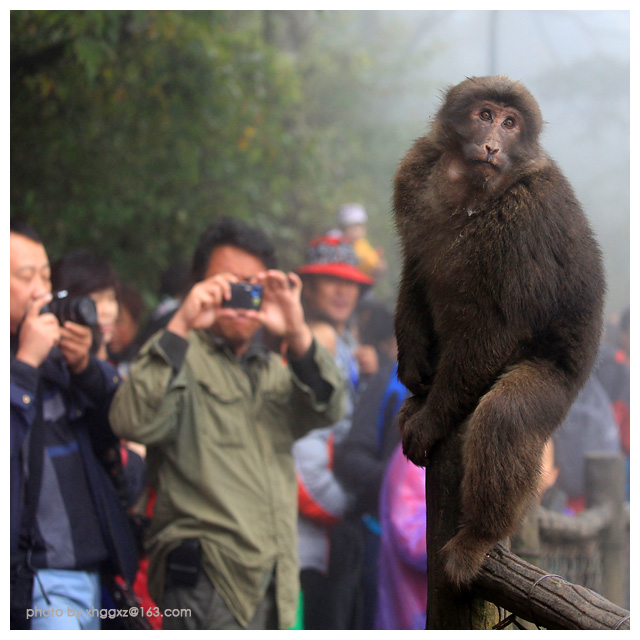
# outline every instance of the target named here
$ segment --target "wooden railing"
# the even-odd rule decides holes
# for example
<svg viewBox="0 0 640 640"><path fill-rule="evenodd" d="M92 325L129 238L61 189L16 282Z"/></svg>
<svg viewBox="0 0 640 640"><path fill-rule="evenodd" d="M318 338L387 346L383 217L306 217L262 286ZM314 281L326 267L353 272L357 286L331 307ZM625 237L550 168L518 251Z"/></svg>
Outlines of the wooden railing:
<svg viewBox="0 0 640 640"><path fill-rule="evenodd" d="M430 552L428 560L428 588L427 629L499 629L509 627L560 629L630 629L630 612L623 607L625 578L628 568L625 559L628 531L628 517L624 510L624 464L621 456L595 453L589 455L586 465L587 509L580 518L555 517L532 511L530 531L521 538L522 557L499 544L489 552L480 574L470 589L460 591L448 583L441 564L440 554ZM570 583L562 576L550 574L526 560L535 560L539 545L540 526L546 535L575 535L577 539L599 536L602 553L603 595L582 586ZM457 493L460 465L456 464L457 451L445 448L451 443L445 443L431 460L427 472L427 549L439 549L455 532L459 499Z"/></svg>

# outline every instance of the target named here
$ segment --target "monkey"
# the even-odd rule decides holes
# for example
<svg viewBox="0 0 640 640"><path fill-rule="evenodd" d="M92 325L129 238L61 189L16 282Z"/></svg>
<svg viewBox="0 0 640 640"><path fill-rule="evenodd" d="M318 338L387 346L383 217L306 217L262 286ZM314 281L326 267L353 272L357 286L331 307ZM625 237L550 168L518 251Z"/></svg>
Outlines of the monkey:
<svg viewBox="0 0 640 640"><path fill-rule="evenodd" d="M404 455L416 465L427 466L429 454L448 434L457 434L461 442L462 478L460 488L461 513L458 531L443 547L445 572L454 585L467 587L477 575L486 553L498 542L513 535L537 490L543 447L563 419L593 366L601 336L605 282L601 251L589 223L567 179L539 143L543 122L539 105L524 85L505 76L471 77L448 89L426 135L417 139L401 161L393 185L393 209L402 252L402 269L395 314L399 378L410 392L398 415Z"/></svg>

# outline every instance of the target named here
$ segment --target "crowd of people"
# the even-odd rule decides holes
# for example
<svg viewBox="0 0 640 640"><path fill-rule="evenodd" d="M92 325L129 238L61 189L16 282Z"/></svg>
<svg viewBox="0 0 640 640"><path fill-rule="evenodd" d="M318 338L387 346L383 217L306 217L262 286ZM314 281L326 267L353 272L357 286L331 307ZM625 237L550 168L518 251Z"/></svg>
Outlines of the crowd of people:
<svg viewBox="0 0 640 640"><path fill-rule="evenodd" d="M97 629L120 624L137 629L424 629L427 597L425 471L404 459L395 417L408 393L398 379L392 309L375 296L375 283L387 273L384 255L367 241L367 213L360 204L347 204L339 209L336 227L310 242L305 263L293 272L280 271L273 243L258 228L230 218L215 219L197 241L191 266L176 262L162 278L160 305L148 314L135 284L120 281L109 259L80 248L50 264L43 239L26 223L12 219L10 235L11 393L11 627L39 629ZM583 456L591 449L621 451L629 458L629 312L621 318L618 345L603 344L600 362L552 443L554 474L542 501L575 514L584 508ZM139 605L137 621L111 615L124 601Z"/></svg>

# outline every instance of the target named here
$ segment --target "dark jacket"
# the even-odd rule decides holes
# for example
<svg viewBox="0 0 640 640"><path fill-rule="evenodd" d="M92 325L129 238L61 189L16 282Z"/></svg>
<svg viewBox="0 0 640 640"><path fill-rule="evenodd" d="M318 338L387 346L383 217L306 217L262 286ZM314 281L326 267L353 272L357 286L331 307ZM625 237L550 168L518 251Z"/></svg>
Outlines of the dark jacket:
<svg viewBox="0 0 640 640"><path fill-rule="evenodd" d="M133 581L137 567L136 546L127 517L112 481L100 461L100 453L117 442L108 424L108 409L120 379L114 367L92 356L88 368L79 375L71 374L58 350L54 350L38 369L15 359L16 346L12 335L10 374L10 544L12 560L19 552L21 521L24 510L25 481L29 457L29 436L40 406L44 433L44 452L42 466L42 483L36 516L37 523L30 550L34 567L87 570L103 569Z"/></svg>
<svg viewBox="0 0 640 640"><path fill-rule="evenodd" d="M395 420L398 411L408 392L397 378L397 363L381 354L381 363L378 371L369 381L358 401L355 409L351 428L345 438L334 449L334 472L339 481L357 495L353 515L369 514L376 518L378 514L378 500L384 474L391 456L400 440L401 433Z"/></svg>

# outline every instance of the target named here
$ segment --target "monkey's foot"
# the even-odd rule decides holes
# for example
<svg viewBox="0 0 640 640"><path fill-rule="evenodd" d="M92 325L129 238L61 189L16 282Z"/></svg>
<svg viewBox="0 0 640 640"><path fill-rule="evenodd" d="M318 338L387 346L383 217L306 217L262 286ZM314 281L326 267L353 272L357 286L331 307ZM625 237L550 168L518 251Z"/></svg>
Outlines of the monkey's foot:
<svg viewBox="0 0 640 640"><path fill-rule="evenodd" d="M451 581L457 586L468 586L476 577L485 559L487 553L492 547L494 543L486 540L475 538L467 529L462 529L443 547L442 552L445 556L445 571Z"/></svg>

